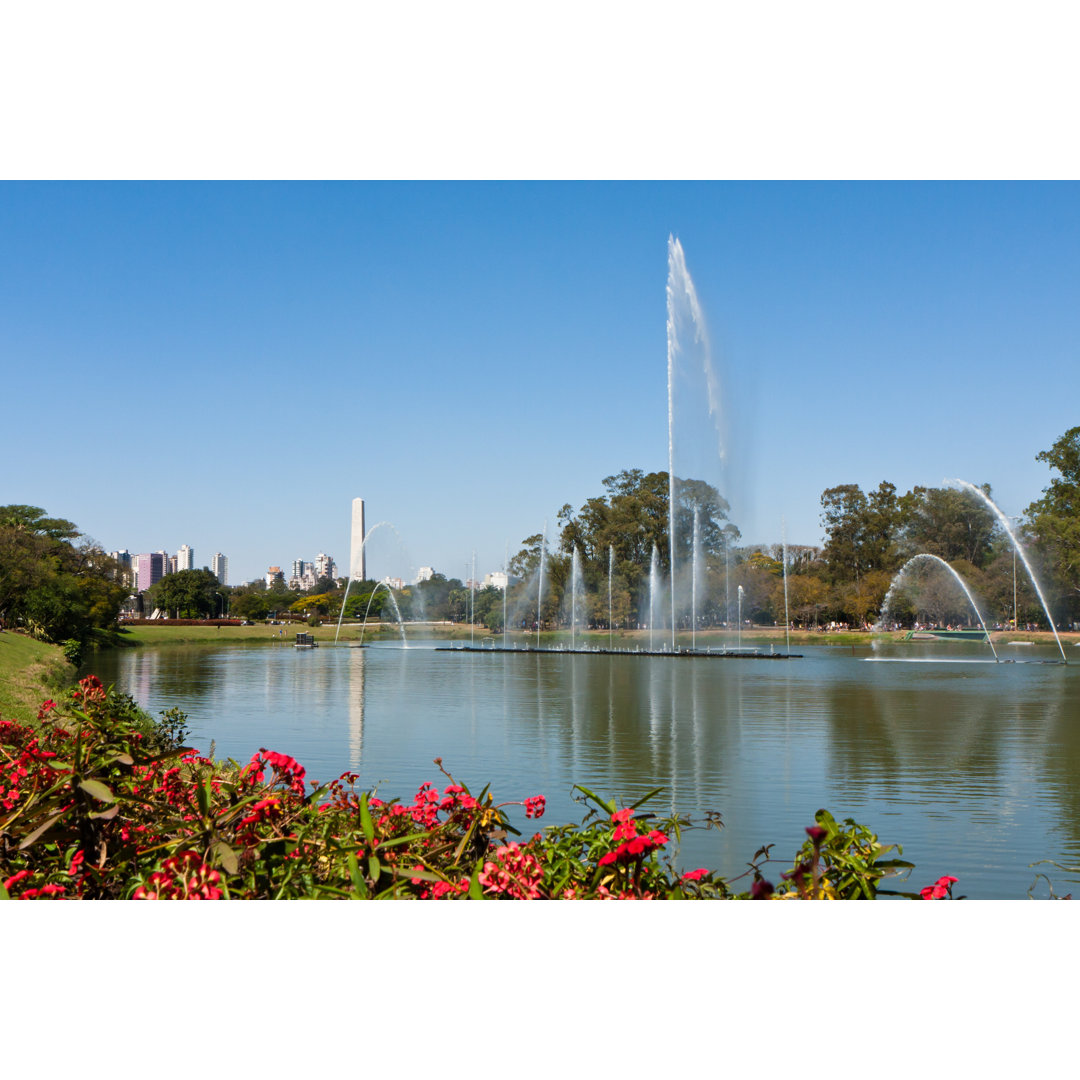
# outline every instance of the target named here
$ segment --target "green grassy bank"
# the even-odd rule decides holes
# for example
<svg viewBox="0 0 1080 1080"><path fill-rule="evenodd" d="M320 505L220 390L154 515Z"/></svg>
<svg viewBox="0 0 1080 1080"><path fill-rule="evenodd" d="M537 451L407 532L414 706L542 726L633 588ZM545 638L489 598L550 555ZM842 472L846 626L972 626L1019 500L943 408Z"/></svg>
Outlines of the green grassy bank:
<svg viewBox="0 0 1080 1080"><path fill-rule="evenodd" d="M303 624L236 626L139 626L130 628L124 638L129 644L139 645L239 643L243 644L292 643L297 632L310 632L319 643L332 643L337 633L336 623L328 622L314 629ZM467 624L417 623L405 625L406 639L500 645L503 638L481 626L471 627ZM868 646L874 639L900 641L905 635L904 631L881 634L853 631L836 632L792 631L789 638L792 645ZM648 648L650 635L647 630L629 631L593 631L579 632L575 639L583 645L621 649ZM742 647L783 647L788 639L783 629L755 627L742 631ZM509 644L550 646L569 644L570 634L565 630L538 634L513 632L506 637ZM704 630L695 635L697 648L734 648L740 640L738 632L727 630ZM363 642L397 641L402 633L396 623L369 622L363 636ZM991 635L995 645L1013 641L1027 641L1054 646L1053 634L1046 632L996 632ZM341 627L339 642L353 644L361 640L361 624L347 623ZM677 646L684 648L691 647L691 634L681 632L676 635ZM670 631L656 631L657 647L670 643ZM1062 641L1068 646L1080 639L1078 633L1061 633Z"/></svg>
<svg viewBox="0 0 1080 1080"><path fill-rule="evenodd" d="M31 722L36 720L38 709L44 699L60 694L71 684L75 669L64 657L59 647L41 642L20 633L6 631L0 634L0 719Z"/></svg>

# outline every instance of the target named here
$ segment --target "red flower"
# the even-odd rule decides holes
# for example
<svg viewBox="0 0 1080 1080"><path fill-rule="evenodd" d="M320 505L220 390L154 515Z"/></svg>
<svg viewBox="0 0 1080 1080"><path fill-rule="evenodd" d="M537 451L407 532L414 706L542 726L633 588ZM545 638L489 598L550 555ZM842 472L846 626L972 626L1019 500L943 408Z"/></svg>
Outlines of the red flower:
<svg viewBox="0 0 1080 1080"><path fill-rule="evenodd" d="M683 880L688 881L697 881L708 875L709 871L705 868L700 868L683 874Z"/></svg>
<svg viewBox="0 0 1080 1080"><path fill-rule="evenodd" d="M828 834L826 829L818 825L806 828L806 832L816 847L820 846Z"/></svg>
<svg viewBox="0 0 1080 1080"><path fill-rule="evenodd" d="M526 818L539 818L543 816L546 806L546 801L545 796L540 795L525 799Z"/></svg>

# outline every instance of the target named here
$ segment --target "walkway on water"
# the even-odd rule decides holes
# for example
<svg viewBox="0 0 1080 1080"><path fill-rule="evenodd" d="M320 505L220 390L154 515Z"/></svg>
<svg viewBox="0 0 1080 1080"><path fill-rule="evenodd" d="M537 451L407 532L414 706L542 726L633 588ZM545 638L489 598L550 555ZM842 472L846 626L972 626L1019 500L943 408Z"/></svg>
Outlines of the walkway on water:
<svg viewBox="0 0 1080 1080"><path fill-rule="evenodd" d="M638 657L738 659L754 659L781 660L802 658L802 654L787 653L750 649L699 650L689 649L666 650L595 648L553 648L529 646L515 647L487 646L456 644L436 647L435 651L440 651L532 655L540 654L557 655L610 655Z"/></svg>

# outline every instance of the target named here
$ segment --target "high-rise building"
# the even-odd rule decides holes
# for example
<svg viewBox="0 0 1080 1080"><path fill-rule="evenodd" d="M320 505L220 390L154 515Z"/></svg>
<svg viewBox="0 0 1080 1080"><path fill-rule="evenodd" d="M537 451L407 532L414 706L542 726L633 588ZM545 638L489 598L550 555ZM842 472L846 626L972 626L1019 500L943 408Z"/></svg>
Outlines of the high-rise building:
<svg viewBox="0 0 1080 1080"><path fill-rule="evenodd" d="M119 581L127 585L132 585L134 581L134 565L132 556L126 548L118 551L110 552L109 556L116 561L118 567L117 576Z"/></svg>
<svg viewBox="0 0 1080 1080"><path fill-rule="evenodd" d="M352 505L352 520L349 575L353 580L367 580L366 571L366 557L364 549L365 535L364 508L364 501L360 498L354 498Z"/></svg>
<svg viewBox="0 0 1080 1080"><path fill-rule="evenodd" d="M220 553L215 553L212 558L211 563L211 570L221 585L228 585L228 561L227 557Z"/></svg>
<svg viewBox="0 0 1080 1080"><path fill-rule="evenodd" d="M417 575L415 580L415 584L420 584L426 581L431 580L435 572L433 568L429 566L422 566L417 570Z"/></svg>
<svg viewBox="0 0 1080 1080"><path fill-rule="evenodd" d="M315 573L317 579L328 578L332 580L337 578L337 567L332 557L323 553L319 553L316 557L315 562Z"/></svg>
<svg viewBox="0 0 1080 1080"><path fill-rule="evenodd" d="M180 546L176 559L176 570L189 570L194 569L194 555L193 548L186 544Z"/></svg>
<svg viewBox="0 0 1080 1080"><path fill-rule="evenodd" d="M138 592L142 592L156 584L164 575L166 571L166 556L161 551L152 553L141 553L135 557L136 582L135 587Z"/></svg>
<svg viewBox="0 0 1080 1080"><path fill-rule="evenodd" d="M284 574L279 566L270 566L265 576L266 587L271 588L276 581L284 582Z"/></svg>

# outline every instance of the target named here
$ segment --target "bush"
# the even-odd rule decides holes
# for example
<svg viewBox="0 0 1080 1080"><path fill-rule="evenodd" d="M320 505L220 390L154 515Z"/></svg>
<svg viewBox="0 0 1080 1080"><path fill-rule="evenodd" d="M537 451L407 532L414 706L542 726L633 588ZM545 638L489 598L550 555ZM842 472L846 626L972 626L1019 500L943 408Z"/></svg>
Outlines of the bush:
<svg viewBox="0 0 1080 1080"><path fill-rule="evenodd" d="M546 809L543 795L498 805L486 786L476 797L434 761L448 782L442 791L426 782L409 804L356 789L357 775L349 772L324 787L307 780L304 768L290 756L261 749L246 765L216 762L183 745L187 733L182 712L171 709L154 722L129 698L88 675L62 707L50 700L41 705L38 729L0 721L0 896L21 898L248 899L316 898L523 899L595 898L610 899L875 898L881 879L911 865L882 858L888 851L870 831L848 820L840 826L823 810L794 866L775 886L763 877L770 850L755 853L744 892L705 868L681 873L665 850L693 822L682 816L657 817L642 808L656 792L623 809L582 787L577 790L587 813L580 824L557 825L524 841L505 815L507 805L524 805L527 819L539 819ZM708 815L705 827L720 827L718 815ZM929 891L951 894L940 882Z"/></svg>

